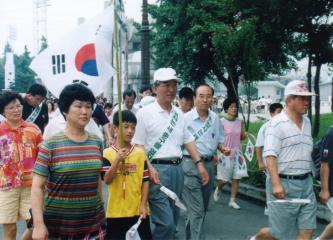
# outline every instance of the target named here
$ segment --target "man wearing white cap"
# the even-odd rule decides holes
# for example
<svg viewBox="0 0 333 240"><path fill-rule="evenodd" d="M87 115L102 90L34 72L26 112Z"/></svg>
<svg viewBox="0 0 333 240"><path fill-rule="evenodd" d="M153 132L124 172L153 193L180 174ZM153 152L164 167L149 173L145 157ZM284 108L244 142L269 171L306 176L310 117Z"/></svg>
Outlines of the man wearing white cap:
<svg viewBox="0 0 333 240"><path fill-rule="evenodd" d="M160 68L154 72L154 84L156 95L156 101L147 106L140 109L137 114L137 128L133 139L133 143L140 145L146 150L150 164L149 169L152 183L150 186L149 200L151 212L151 218L153 226L152 230L153 239L175 239L175 232L179 216L179 210L174 204L164 193L160 191L161 185L165 186L175 192L180 199L184 182L184 174L181 166L182 158L182 151L181 146L184 145L194 161L203 185L208 183L209 177L194 143L194 138L186 128L183 113L176 107L171 105L177 94L177 78L175 70L171 68Z"/></svg>
<svg viewBox="0 0 333 240"><path fill-rule="evenodd" d="M271 119L265 134L264 155L266 159L269 175L266 181L266 191L268 208L269 224L270 227L261 229L253 239L312 239L313 229L316 229L316 209L317 205L312 183L312 163L311 154L313 146L313 140L311 134L311 125L309 119L303 115L307 112L309 105L310 97L316 94L309 92L305 82L296 80L289 83L285 88L285 96L286 108L278 115ZM305 199L311 203L292 203L277 201L283 199L287 200L294 199Z"/></svg>

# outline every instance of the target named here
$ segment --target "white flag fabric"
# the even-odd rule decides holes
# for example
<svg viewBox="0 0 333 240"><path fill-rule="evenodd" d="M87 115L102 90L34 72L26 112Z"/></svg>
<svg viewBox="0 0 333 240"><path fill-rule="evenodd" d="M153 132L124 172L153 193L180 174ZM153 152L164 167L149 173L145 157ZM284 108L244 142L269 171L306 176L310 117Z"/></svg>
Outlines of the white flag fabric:
<svg viewBox="0 0 333 240"><path fill-rule="evenodd" d="M252 161L254 154L254 145L250 139L248 139L248 141L246 145L245 152L245 154L244 154L250 163Z"/></svg>
<svg viewBox="0 0 333 240"><path fill-rule="evenodd" d="M54 45L51 45L35 57L29 67L40 77L42 82L51 93L57 97L65 85L70 84L75 80L80 80L85 82L95 95L102 93L107 83L114 74L114 70L111 65L111 50L113 34L114 20L114 15L113 6L110 6L101 13L92 19L87 21L80 25L70 33L57 41Z"/></svg>

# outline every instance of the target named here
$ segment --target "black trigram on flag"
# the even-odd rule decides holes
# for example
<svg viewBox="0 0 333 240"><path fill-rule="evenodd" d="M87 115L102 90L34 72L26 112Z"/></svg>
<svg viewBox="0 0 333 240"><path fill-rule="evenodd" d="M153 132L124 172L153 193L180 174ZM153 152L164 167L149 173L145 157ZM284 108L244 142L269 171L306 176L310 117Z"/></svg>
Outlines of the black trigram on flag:
<svg viewBox="0 0 333 240"><path fill-rule="evenodd" d="M62 55L52 55L52 67L53 75L64 73L65 73L66 69L65 64L65 54L60 54Z"/></svg>

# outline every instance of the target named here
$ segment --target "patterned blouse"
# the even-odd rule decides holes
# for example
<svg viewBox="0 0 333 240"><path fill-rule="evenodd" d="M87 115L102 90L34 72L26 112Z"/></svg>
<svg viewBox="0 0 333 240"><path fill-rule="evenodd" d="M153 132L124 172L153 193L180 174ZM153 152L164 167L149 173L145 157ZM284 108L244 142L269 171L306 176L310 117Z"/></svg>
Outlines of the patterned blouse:
<svg viewBox="0 0 333 240"><path fill-rule="evenodd" d="M22 120L19 127L13 130L5 119L0 125L0 190L4 190L21 187L30 187L32 182L32 170L34 166L38 151L38 146L42 140L42 134L38 127L34 124Z"/></svg>

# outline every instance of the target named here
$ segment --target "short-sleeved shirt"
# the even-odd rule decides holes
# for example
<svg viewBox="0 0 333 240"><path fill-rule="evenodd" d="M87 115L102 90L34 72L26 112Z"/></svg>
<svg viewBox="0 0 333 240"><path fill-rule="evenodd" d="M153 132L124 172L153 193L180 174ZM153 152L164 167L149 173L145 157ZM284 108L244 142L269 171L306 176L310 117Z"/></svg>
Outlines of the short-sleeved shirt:
<svg viewBox="0 0 333 240"><path fill-rule="evenodd" d="M333 196L333 127L330 127L330 128L326 134L324 139L322 143L321 161L323 162L327 162L329 165L329 180L328 184L330 195L332 198Z"/></svg>
<svg viewBox="0 0 333 240"><path fill-rule="evenodd" d="M197 149L202 156L213 156L216 152L218 144L223 143L224 141L224 133L223 126L221 123L217 114L210 110L208 112L208 116L205 121L201 120L195 107L192 110L184 114L184 118L186 123L187 128L193 136L201 130L202 134L195 142ZM184 155L190 155L185 148L183 151Z"/></svg>
<svg viewBox="0 0 333 240"><path fill-rule="evenodd" d="M182 153L181 146L194 141L194 138L188 130L186 126L184 117L182 112L176 106L172 106L170 113L167 111L161 108L157 101L149 105L140 109L137 114L137 122L136 131L133 139L133 143L136 144L143 145L148 152L157 141L159 137L161 137L162 133L166 131L168 126L170 126L170 118L174 113L175 110L178 115L178 119L176 124L172 132L168 138L153 158L161 158L178 157L182 157Z"/></svg>
<svg viewBox="0 0 333 240"><path fill-rule="evenodd" d="M40 148L33 173L47 178L46 188L46 192L44 200L44 220L49 232L49 238L64 238L74 236L76 237L89 235L93 238L99 234L101 228L105 228L105 214L102 200L99 195L98 188L102 164L102 142L97 136L89 133L87 139L83 142L74 142L61 132L44 141Z"/></svg>
<svg viewBox="0 0 333 240"><path fill-rule="evenodd" d="M264 138L266 130L269 123L270 122L267 122L263 124L260 128L257 135L256 145L254 146L259 147L263 148L262 149L264 148L265 136ZM263 161L266 166L266 161L264 157L262 156L263 157Z"/></svg>
<svg viewBox="0 0 333 240"><path fill-rule="evenodd" d="M16 129L11 128L7 121L3 121L0 125L0 190L5 190L20 187L30 187L32 182L32 172L36 159L38 151L38 146L42 140L42 135L40 129L34 124L22 120L19 127Z"/></svg>
<svg viewBox="0 0 333 240"><path fill-rule="evenodd" d="M313 165L311 155L313 147L313 140L311 134L311 125L309 119L303 115L302 120L302 125L301 130L286 114L284 110L281 113L272 118L266 130L264 149L264 157L273 156L277 158L278 170L278 174L293 175L299 175L311 172L313 168Z"/></svg>
<svg viewBox="0 0 333 240"><path fill-rule="evenodd" d="M46 103L42 103L41 110L35 121L32 123L35 123L40 129L43 134L44 130L44 129L47 124L49 120L48 113L48 108ZM34 110L35 108L31 106L25 101L23 103L23 113L22 117L25 121L27 119Z"/></svg>
<svg viewBox="0 0 333 240"><path fill-rule="evenodd" d="M147 158L144 150L133 145L133 146L127 154L125 161L125 176L123 174L121 161L112 181L108 186L109 194L106 215L107 218L120 218L138 216L140 213L140 207L142 195L142 183L149 180L149 175L146 160ZM117 155L118 151L114 146L112 146L104 150L103 155L104 159L103 170L106 171L112 164ZM123 186L125 186L125 193L123 190Z"/></svg>

